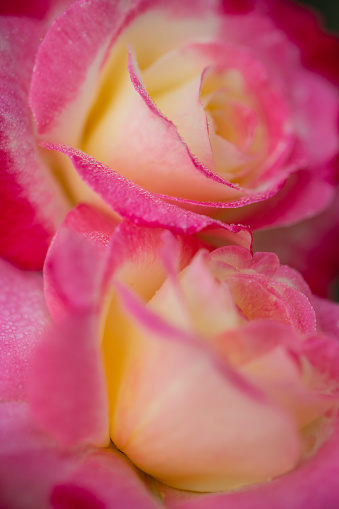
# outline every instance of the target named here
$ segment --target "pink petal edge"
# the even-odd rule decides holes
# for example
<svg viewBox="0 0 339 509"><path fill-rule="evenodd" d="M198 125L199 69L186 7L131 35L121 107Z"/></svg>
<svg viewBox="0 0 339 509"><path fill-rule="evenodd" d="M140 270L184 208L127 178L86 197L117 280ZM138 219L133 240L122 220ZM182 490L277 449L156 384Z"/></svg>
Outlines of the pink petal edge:
<svg viewBox="0 0 339 509"><path fill-rule="evenodd" d="M86 183L103 198L106 202L115 212L139 225L168 228L175 232L189 234L193 234L204 229L220 229L220 235L227 242L250 246L250 233L247 227L241 225L225 224L205 216L200 215L188 210L182 209L172 204L165 202L155 195L151 194L98 161L76 149L44 142L41 145L50 150L57 150L67 155L71 159L76 170Z"/></svg>

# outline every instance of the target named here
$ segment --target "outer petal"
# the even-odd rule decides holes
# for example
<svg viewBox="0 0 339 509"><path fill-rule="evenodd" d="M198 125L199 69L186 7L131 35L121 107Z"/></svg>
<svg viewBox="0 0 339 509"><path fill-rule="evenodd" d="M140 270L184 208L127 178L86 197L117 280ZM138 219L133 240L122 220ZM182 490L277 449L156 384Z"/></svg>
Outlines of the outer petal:
<svg viewBox="0 0 339 509"><path fill-rule="evenodd" d="M33 413L38 422L53 436L66 445L75 445L82 443L106 444L108 439L107 430L107 409L105 383L100 348L100 319L105 267L105 246L107 242L107 237L115 226L115 222L85 206L81 206L69 215L52 244L45 268L47 283L46 293L51 310L56 319L55 326L39 345L33 361L30 379L30 401ZM96 224L97 228L92 239L88 234L88 227ZM95 234L106 234L106 239L97 239ZM88 224L83 224L87 216Z"/></svg>
<svg viewBox="0 0 339 509"><path fill-rule="evenodd" d="M254 488L234 493L203 496L197 496L172 492L164 489L166 506L171 509L223 509L229 507L233 509L266 509L270 507L277 509L316 509L323 507L327 509L337 509L339 502L339 495L337 487L337 481L339 473L339 425L337 421L333 435L324 443L316 454L293 472L285 476Z"/></svg>
<svg viewBox="0 0 339 509"><path fill-rule="evenodd" d="M82 2L77 2L56 21L41 45L38 53L30 91L30 104L35 117L39 133L52 133L57 137L61 130L69 143L77 143L83 122L90 108L95 91L95 86L98 72L113 33L117 30L123 18L123 9L122 2L114 3L108 1L98 2Z"/></svg>
<svg viewBox="0 0 339 509"><path fill-rule="evenodd" d="M54 483L61 482L73 467L67 454L59 449L45 436L40 433L35 427L26 404L20 403L0 403L0 507L8 509L35 509L48 507L49 494Z"/></svg>
<svg viewBox="0 0 339 509"><path fill-rule="evenodd" d="M0 109L0 155L2 169L0 179L0 231L1 235L0 250L2 255L28 268L41 268L47 248L52 236L66 209L66 205L56 185L40 160L37 152L33 125L27 99L28 88L36 50L45 29L40 22L21 17L16 18L4 17L0 19L2 72L0 83L1 104Z"/></svg>
<svg viewBox="0 0 339 509"><path fill-rule="evenodd" d="M8 263L0 260L0 285L1 289L0 302L0 314L1 318L0 327L1 354L0 361L0 400L20 400L26 397L27 378L34 348L39 341L43 332L49 322L49 318L43 294L42 279L40 274L29 273L21 271Z"/></svg>
<svg viewBox="0 0 339 509"><path fill-rule="evenodd" d="M136 471L120 453L112 449L96 452L86 449L66 451L38 431L30 418L29 409L23 403L1 403L0 411L0 507L8 509L29 509L46 508L61 509L81 507L81 509L106 509L126 508L155 509L159 506Z"/></svg>
<svg viewBox="0 0 339 509"><path fill-rule="evenodd" d="M71 317L64 319L44 340L37 349L33 362L30 376L29 399L31 408L36 421L52 436L65 446L72 446L85 443L89 443L101 446L108 444L108 428L106 390L101 357L99 351L99 325L97 316L89 313L74 313Z"/></svg>
<svg viewBox="0 0 339 509"><path fill-rule="evenodd" d="M304 69L299 71L295 79L294 90L294 115L296 124L300 132L300 137L306 150L310 166L320 166L320 170L323 171L322 165L338 154L339 148L338 123L339 105L339 95L337 89L329 84L321 77ZM313 123L315 118L317 118L317 122Z"/></svg>

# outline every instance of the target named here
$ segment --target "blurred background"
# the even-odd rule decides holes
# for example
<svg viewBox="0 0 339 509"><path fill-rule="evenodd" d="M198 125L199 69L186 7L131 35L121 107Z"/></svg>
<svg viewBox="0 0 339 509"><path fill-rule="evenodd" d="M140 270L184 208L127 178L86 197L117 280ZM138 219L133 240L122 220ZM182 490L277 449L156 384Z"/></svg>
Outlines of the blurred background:
<svg viewBox="0 0 339 509"><path fill-rule="evenodd" d="M323 19L326 25L329 30L339 32L339 0L298 0L298 3L308 5L312 7L322 14Z"/></svg>
<svg viewBox="0 0 339 509"><path fill-rule="evenodd" d="M298 3L302 4L307 5L315 10L320 14L324 24L330 32L336 32L339 36L339 0L297 0ZM333 284L332 297L339 303L339 275L336 279L336 284ZM339 67L339 61L338 64Z"/></svg>

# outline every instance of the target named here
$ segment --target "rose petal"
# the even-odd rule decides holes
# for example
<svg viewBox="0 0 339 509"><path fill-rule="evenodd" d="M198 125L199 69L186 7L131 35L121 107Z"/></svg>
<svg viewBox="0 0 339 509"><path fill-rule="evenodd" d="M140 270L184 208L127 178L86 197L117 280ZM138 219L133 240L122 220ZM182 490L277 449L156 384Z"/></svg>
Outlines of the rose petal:
<svg viewBox="0 0 339 509"><path fill-rule="evenodd" d="M337 395L338 391L339 371L339 346L337 340L332 337L320 336L322 337L313 337L311 336L300 345L302 354L305 355L309 362L315 367L316 371L315 377L319 376L318 385L316 379L314 383L315 386L319 391L324 390Z"/></svg>
<svg viewBox="0 0 339 509"><path fill-rule="evenodd" d="M112 111L108 110L90 140L86 151L115 170L151 192L171 194L175 196L200 200L206 199L206 194L213 200L222 200L226 192L236 197L239 193L227 187L224 181L207 168L195 157L179 134L176 125L162 114L149 96L142 82L141 75L134 58L130 54L129 61L130 79L126 79L123 90L123 96L117 98L117 104L112 104ZM128 152L122 148L126 146L126 140L129 140ZM140 165L148 170L140 172ZM111 133L109 137L105 136L107 132ZM134 161L139 161L137 166Z"/></svg>
<svg viewBox="0 0 339 509"><path fill-rule="evenodd" d="M58 230L48 253L44 267L44 282L46 299L50 311L53 317L57 318L74 310L97 309L101 302L101 298L104 290L104 274L106 270L106 249L116 225L117 221L85 205L80 205L68 214L63 224Z"/></svg>
<svg viewBox="0 0 339 509"><path fill-rule="evenodd" d="M132 5L123 1L113 3L108 0L94 0L89 3L83 0L74 3L51 27L41 45L37 56L30 94L30 104L38 126L38 133L53 136L59 141L72 144L72 140L77 140L82 129L84 121L92 105L92 100L95 96L98 73L107 56L106 52L109 46L114 42L122 28L126 28L128 24L137 14L152 6L166 8L176 13L192 12L192 6L184 6L177 1L168 4L160 0L155 0L144 5L138 0ZM215 0L207 2L200 1L195 5L193 10L198 19L203 17L209 9L214 8L216 4ZM207 24L205 18L203 23L194 24L194 33L200 33L199 29ZM186 23L182 23L181 30L186 37L187 32ZM170 39L175 38L176 33L171 35Z"/></svg>
<svg viewBox="0 0 339 509"><path fill-rule="evenodd" d="M246 45L251 41L251 46L264 62L271 76L278 80L285 97L291 101L291 112L294 118L297 133L304 142L313 160L327 160L333 155L333 150L338 150L338 135L336 126L339 104L335 88L326 80L321 77L319 73L338 84L339 75L333 64L337 59L339 54L339 40L334 36L326 33L320 26L319 20L314 13L295 3L278 0L257 0L253 2L251 15L239 17L236 23L232 22L232 17L225 17L225 23L224 30L227 30L228 37L238 43ZM309 115L311 111L311 118L318 117L318 122L309 129ZM279 61L272 59L272 54L279 54ZM312 73L305 69L304 66L312 69ZM316 143L311 142L314 136ZM318 143L320 139L324 139L322 143ZM299 65L301 58L303 66Z"/></svg>
<svg viewBox="0 0 339 509"><path fill-rule="evenodd" d="M249 376L250 380L257 384L264 392L286 410L288 414L293 416L300 430L305 428L315 422L317 418L323 416L327 411L335 406L336 400L332 395L310 388L303 382L300 361L293 352L288 351L284 347L280 346L250 361L243 366L242 373Z"/></svg>
<svg viewBox="0 0 339 509"><path fill-rule="evenodd" d="M56 447L51 440L36 429L26 404L20 403L0 403L0 507L8 509L32 509L48 507L50 491L55 483L61 482L70 471L74 468L68 454Z"/></svg>
<svg viewBox="0 0 339 509"><path fill-rule="evenodd" d="M45 19L45 21L50 21L50 19L56 17L56 15L64 10L71 4L73 0L30 0L30 2L26 2L25 0L2 0L0 7L0 14L3 15L27 16L39 19Z"/></svg>
<svg viewBox="0 0 339 509"><path fill-rule="evenodd" d="M322 331L328 334L332 334L339 339L339 303L330 301L326 299L320 298L313 296L313 302L315 307L320 328Z"/></svg>
<svg viewBox="0 0 339 509"><path fill-rule="evenodd" d="M319 215L288 228L279 228L268 231L255 232L254 238L255 240L256 250L268 251L273 250L278 254L281 261L297 269L303 276L310 286L313 292L323 297L331 295L331 286L339 268L339 262L337 254L339 246L339 224L338 220L339 208L338 190L335 190L331 205ZM294 256L297 251L298 257Z"/></svg>
<svg viewBox="0 0 339 509"><path fill-rule="evenodd" d="M268 199L262 203L257 203L243 208L238 214L238 219L244 223L250 225L252 229L256 230L262 228L275 226L277 227L291 225L302 219L311 217L320 212L330 203L334 195L334 189L332 184L324 178L316 176L306 171L302 170L297 172L290 176L287 182L277 194L273 197L267 196ZM219 215L220 219L227 220L227 214L232 221L232 214L226 212Z"/></svg>
<svg viewBox="0 0 339 509"><path fill-rule="evenodd" d="M121 282L146 301L150 299L162 284L167 276L166 271L170 270L173 265L180 270L185 267L197 250L205 245L198 238L191 236L172 235L169 231L158 228L145 228L136 226L124 220L116 230L111 242L109 259L107 265L109 273L106 277L110 277L113 273L116 280Z"/></svg>
<svg viewBox="0 0 339 509"><path fill-rule="evenodd" d="M337 422L333 434L321 447L313 457L306 461L293 472L276 480L248 489L234 493L199 496L174 492L164 489L166 507L173 509L223 509L228 506L234 509L266 509L271 506L277 509L316 509L323 507L327 509L337 509L339 501L339 496L337 488L337 481L339 473L339 423Z"/></svg>
<svg viewBox="0 0 339 509"><path fill-rule="evenodd" d="M85 443L89 443L102 446L107 444L108 438L108 432L106 390L101 357L99 351L99 327L98 318L95 314L87 312L75 313L66 318L57 325L38 346L32 364L30 376L29 399L33 414L38 423L52 436L66 446L72 446Z"/></svg>
<svg viewBox="0 0 339 509"><path fill-rule="evenodd" d="M230 328L237 327L238 317L231 294L226 285L222 285L212 276L207 267L206 253L199 252L184 271L176 278L168 279L148 303L150 308L170 323L184 330L190 331L207 338Z"/></svg>
<svg viewBox="0 0 339 509"><path fill-rule="evenodd" d="M257 479L264 475L269 463L270 472L291 467L298 449L293 427L286 416L266 402L261 402L237 384L232 383L210 364L209 356L183 344L177 345L177 341L156 341L148 326L145 338L139 338L143 331L138 323L139 336L132 336L142 341L133 351L132 357L127 361L130 368L120 382L117 406L112 409L114 416L111 433L115 442L140 468L174 486L194 490L223 490L230 484L241 485L241 479ZM280 437L284 452L268 454L272 446L265 448L265 455L254 450L257 446L263 451L263 445L257 434L260 428L269 441L277 433ZM240 422L249 410L252 427L243 426ZM134 393L135 403L132 407L125 400L130 390ZM233 430L231 434L225 434L225 426ZM251 466L251 457L254 461L256 474ZM173 429L179 429L180 433L173 434ZM227 411L232 406L233 412ZM203 456L203 463L198 459ZM252 452L247 456L250 447ZM214 416L211 423L210 415ZM279 467L276 461L279 457Z"/></svg>
<svg viewBox="0 0 339 509"><path fill-rule="evenodd" d="M211 343L220 357L233 365L240 366L270 352L279 346L283 345L288 349L292 350L299 339L295 332L290 330L287 335L287 327L275 321L257 320L244 325L214 337Z"/></svg>
<svg viewBox="0 0 339 509"><path fill-rule="evenodd" d="M20 400L26 398L27 379L29 375L29 369L34 348L40 339L49 322L49 318L43 294L42 277L38 274L24 272L4 261L0 260L0 284L1 288L0 307L1 322L0 327L1 348L0 369L0 396L2 400Z"/></svg>
<svg viewBox="0 0 339 509"><path fill-rule="evenodd" d="M39 48L30 90L30 103L37 125L39 133L62 139L72 144L77 143L86 117L89 111L96 89L97 76L112 36L123 19L122 2L118 4L106 1L90 3L83 1L74 4L54 22Z"/></svg>
<svg viewBox="0 0 339 509"><path fill-rule="evenodd" d="M280 265L279 259L275 253L262 252L252 255L250 251L239 246L225 246L211 252L210 257L212 263L219 260L220 261L225 262L239 270L246 269L254 270L256 272L262 273L270 277L279 269Z"/></svg>
<svg viewBox="0 0 339 509"><path fill-rule="evenodd" d="M316 333L316 315L310 300L312 296L308 287L302 279L300 275L285 265L280 267L279 260L274 253L257 253L252 257L250 252L238 246L228 246L214 251L209 255L212 272L219 280L227 283L230 287L235 301L246 317L251 320L265 318L288 324L303 333Z"/></svg>
<svg viewBox="0 0 339 509"><path fill-rule="evenodd" d="M107 450L89 455L81 465L68 477L67 482L55 486L51 495L51 502L53 509L73 509L77 507L84 509L109 509L124 508L155 509L160 508L160 504L146 488L135 469L122 455L115 450Z"/></svg>
<svg viewBox="0 0 339 509"><path fill-rule="evenodd" d="M299 75L295 81L295 86L294 93L296 97L296 104L294 112L295 117L300 136L303 141L303 145L307 150L310 165L320 165L329 160L337 154L339 149L338 123L339 109L339 101L338 90L321 77L305 70L303 72L299 71ZM312 122L316 117L317 123Z"/></svg>
<svg viewBox="0 0 339 509"><path fill-rule="evenodd" d="M0 506L7 509L33 509L49 507L60 509L80 507L94 509L124 507L137 507L141 509L157 509L159 505L140 478L134 467L117 451L112 449L93 452L89 449L68 451L61 449L46 436L36 429L26 405L21 403L1 403L0 411Z"/></svg>
<svg viewBox="0 0 339 509"><path fill-rule="evenodd" d="M215 368L228 380L242 392L255 400L261 402L265 402L263 394L237 374L228 363L216 356L203 339L203 338L176 327L164 320L147 307L137 296L120 283L115 284L123 309L129 313L128 319L125 315L124 312L117 303L113 300L107 315L107 320L105 326L104 348L105 352L106 369L108 378L115 378L115 374L110 368L110 362L114 363L120 358L119 347L122 337L128 337L131 332L131 326L134 321L146 330L160 342L178 343L184 346L186 345L203 352L205 356L213 362ZM127 343L124 339L123 349ZM118 346L115 349L116 341Z"/></svg>
<svg viewBox="0 0 339 509"><path fill-rule="evenodd" d="M0 114L1 120L0 139L1 161L0 202L1 206L0 221L1 242L0 249L2 255L27 268L41 269L48 245L57 226L66 210L66 202L59 189L47 171L37 152L34 128L27 100L28 86L32 70L36 49L44 32L44 25L40 22L22 17L4 17L0 20L2 37L1 54L3 69L0 85L1 103Z"/></svg>
<svg viewBox="0 0 339 509"><path fill-rule="evenodd" d="M250 241L248 229L240 225L234 225L224 224L210 218L196 214L188 210L182 209L166 202L137 186L114 171L78 150L58 145L58 146L43 142L44 147L64 153L70 157L77 171L88 184L108 203L111 208L124 217L138 224L147 226L168 228L175 232L193 234L202 230L215 230L221 226L220 234L226 241L230 239L232 243L248 246Z"/></svg>

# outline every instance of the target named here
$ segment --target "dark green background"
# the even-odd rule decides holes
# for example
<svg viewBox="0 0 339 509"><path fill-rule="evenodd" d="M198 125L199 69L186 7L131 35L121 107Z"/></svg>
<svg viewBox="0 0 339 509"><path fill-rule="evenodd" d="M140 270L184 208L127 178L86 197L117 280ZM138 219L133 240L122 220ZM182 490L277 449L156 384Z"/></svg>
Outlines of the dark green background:
<svg viewBox="0 0 339 509"><path fill-rule="evenodd" d="M318 11L322 13L322 16L326 25L329 30L339 32L339 0L298 0L298 3L305 4L311 6Z"/></svg>

